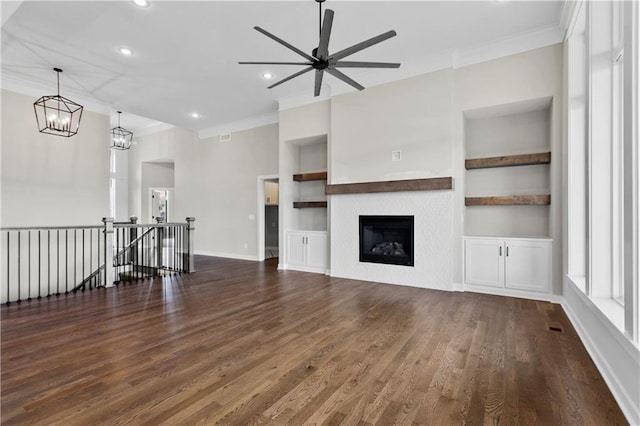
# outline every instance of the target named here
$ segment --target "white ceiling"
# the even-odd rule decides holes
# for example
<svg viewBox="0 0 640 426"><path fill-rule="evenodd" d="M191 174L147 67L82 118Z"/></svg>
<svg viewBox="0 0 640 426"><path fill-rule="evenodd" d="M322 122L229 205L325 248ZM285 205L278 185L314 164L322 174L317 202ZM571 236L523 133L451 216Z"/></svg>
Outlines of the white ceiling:
<svg viewBox="0 0 640 426"><path fill-rule="evenodd" d="M301 57L252 29L256 24L309 53L318 42L318 8L315 1L152 1L150 7L143 9L128 1L27 1L15 3L2 1L2 87L38 96L55 93L55 74L51 67L62 67L61 95L92 106L124 111L121 126L138 130L154 125L154 120L209 134L243 120L267 120L278 111L278 103L290 99L312 100L313 73L308 73L268 91L267 86L301 69L295 66L238 65L237 61L299 61ZM561 41L563 1L353 1L327 0L323 5L336 11L329 51L336 51L392 29L399 33L396 37L351 56L347 60L401 62L401 69L364 70L349 69L344 72L366 87L414 75L443 66L460 65L493 52L521 50ZM322 96L354 90L326 74ZM132 57L123 57L116 50L126 45L136 51ZM266 70L276 75L271 83L260 77ZM202 116L196 120L189 115L196 111Z"/></svg>

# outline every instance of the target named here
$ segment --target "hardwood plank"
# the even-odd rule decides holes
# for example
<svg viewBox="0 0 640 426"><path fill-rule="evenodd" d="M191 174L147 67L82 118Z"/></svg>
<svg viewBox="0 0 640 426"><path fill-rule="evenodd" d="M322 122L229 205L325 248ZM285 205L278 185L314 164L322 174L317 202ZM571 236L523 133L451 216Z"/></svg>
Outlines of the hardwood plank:
<svg viewBox="0 0 640 426"><path fill-rule="evenodd" d="M501 205L549 205L551 202L551 195L511 195L509 196L498 196L476 197L465 197L465 206L478 206Z"/></svg>
<svg viewBox="0 0 640 426"><path fill-rule="evenodd" d="M369 182L345 184L336 184L326 185L325 193L329 195L367 193L390 192L409 191L444 190L448 190L453 188L452 177L442 177L438 178L416 179L391 181Z"/></svg>
<svg viewBox="0 0 640 426"><path fill-rule="evenodd" d="M323 180L327 181L327 172L325 171L323 172L316 172L306 173L294 174L293 176L293 180L299 182L312 181Z"/></svg>
<svg viewBox="0 0 640 426"><path fill-rule="evenodd" d="M327 201L305 201L307 202L300 201L296 201L298 202L293 202L293 207L296 208L326 208L327 206Z"/></svg>
<svg viewBox="0 0 640 426"><path fill-rule="evenodd" d="M195 273L145 280L112 288L15 304L0 307L0 412L3 424L363 424L481 424L485 423L558 424L626 424L626 420L559 305L549 303L469 293L454 293L334 278L318 274L277 270L277 259L262 263L197 256ZM563 333L548 332L548 323L562 327Z"/></svg>
<svg viewBox="0 0 640 426"><path fill-rule="evenodd" d="M549 164L551 160L551 152L544 152L542 153L526 154L481 158L465 160L465 167L467 170L487 168L506 167L530 165Z"/></svg>

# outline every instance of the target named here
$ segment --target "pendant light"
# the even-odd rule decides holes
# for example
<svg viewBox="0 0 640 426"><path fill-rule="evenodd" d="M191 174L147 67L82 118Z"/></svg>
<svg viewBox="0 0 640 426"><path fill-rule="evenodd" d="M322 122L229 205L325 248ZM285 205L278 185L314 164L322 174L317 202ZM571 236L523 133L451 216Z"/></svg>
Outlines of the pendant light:
<svg viewBox="0 0 640 426"><path fill-rule="evenodd" d="M83 106L80 105L64 97L60 96L60 87L59 80L60 74L63 70L59 68L52 68L57 74L57 95L42 96L34 104L34 109L38 126L38 130L43 133L66 137L70 137L77 134L82 116Z"/></svg>
<svg viewBox="0 0 640 426"><path fill-rule="evenodd" d="M111 145L112 149L126 150L130 149L132 142L133 133L125 129L120 126L120 119L121 111L117 111L118 115L118 126L111 129L112 138Z"/></svg>

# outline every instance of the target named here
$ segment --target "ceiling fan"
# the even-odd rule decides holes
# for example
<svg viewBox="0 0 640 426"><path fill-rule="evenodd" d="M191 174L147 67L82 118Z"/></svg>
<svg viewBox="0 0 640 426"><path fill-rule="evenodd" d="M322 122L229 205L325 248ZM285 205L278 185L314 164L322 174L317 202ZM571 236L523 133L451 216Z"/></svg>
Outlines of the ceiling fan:
<svg viewBox="0 0 640 426"><path fill-rule="evenodd" d="M326 0L315 0L319 5L320 34L318 47L314 49L310 55L283 40L269 32L257 26L254 29L293 51L307 60L307 62L239 62L239 64L284 65L306 65L307 67L267 87L270 89L315 69L315 81L314 96L319 96L323 78L324 71L359 90L364 90L364 87L337 69L340 68L399 68L401 63L373 62L345 61L341 59L395 36L396 32L391 30L332 54L329 53L328 48L333 20L334 10L327 9L322 20L322 3Z"/></svg>

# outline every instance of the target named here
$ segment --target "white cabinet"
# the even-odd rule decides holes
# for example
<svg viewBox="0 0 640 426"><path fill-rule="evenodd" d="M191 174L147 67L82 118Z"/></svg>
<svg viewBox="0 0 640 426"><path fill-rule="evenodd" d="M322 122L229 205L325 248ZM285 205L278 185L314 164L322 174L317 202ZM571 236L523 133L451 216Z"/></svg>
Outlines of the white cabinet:
<svg viewBox="0 0 640 426"><path fill-rule="evenodd" d="M286 243L287 245L286 251L287 255L286 263L287 269L301 270L301 271L325 273L327 268L327 233L324 231L287 231Z"/></svg>
<svg viewBox="0 0 640 426"><path fill-rule="evenodd" d="M504 238L482 237L464 237L464 280L466 285L476 286L484 286L534 292L549 292L551 283L551 240L538 238Z"/></svg>

